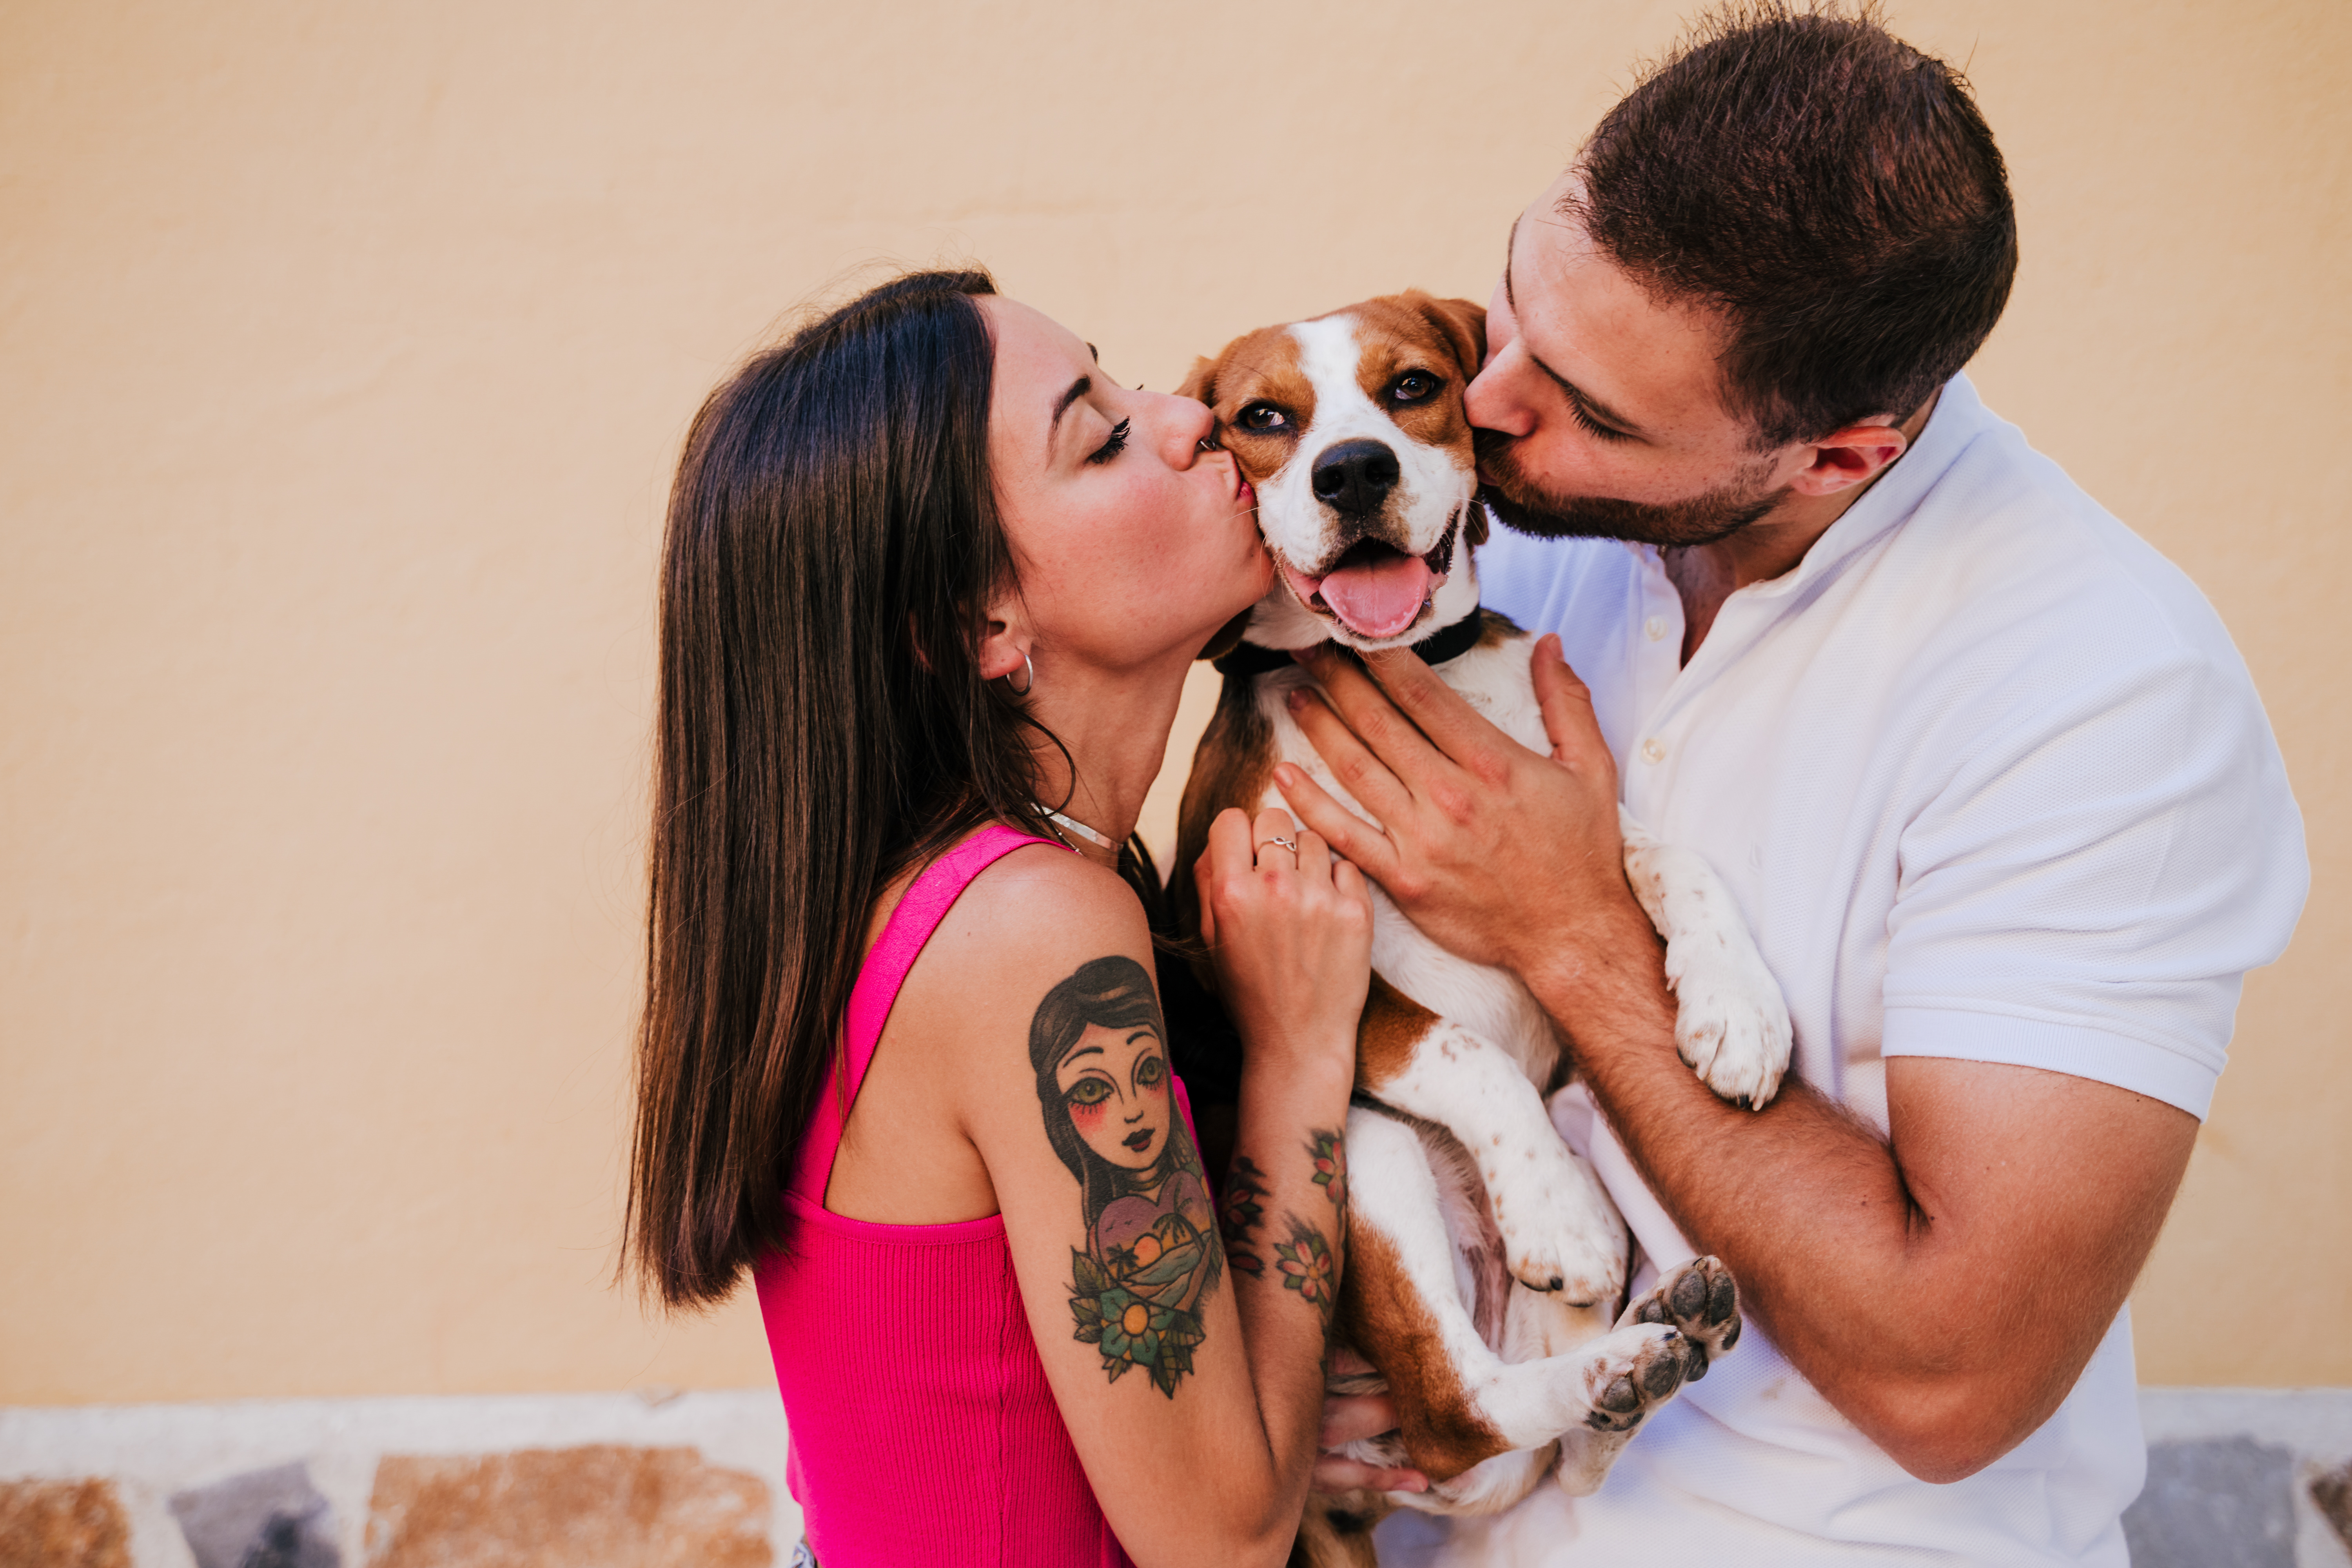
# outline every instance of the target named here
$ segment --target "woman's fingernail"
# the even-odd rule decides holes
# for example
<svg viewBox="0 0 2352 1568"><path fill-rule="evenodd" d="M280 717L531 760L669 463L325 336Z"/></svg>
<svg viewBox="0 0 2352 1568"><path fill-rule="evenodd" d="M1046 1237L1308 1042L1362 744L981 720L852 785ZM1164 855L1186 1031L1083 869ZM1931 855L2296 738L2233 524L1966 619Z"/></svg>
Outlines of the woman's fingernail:
<svg viewBox="0 0 2352 1568"><path fill-rule="evenodd" d="M1295 712L1303 709L1308 700L1305 689L1294 689L1286 695L1286 703L1289 710Z"/></svg>
<svg viewBox="0 0 2352 1568"><path fill-rule="evenodd" d="M1288 763L1277 764L1274 772L1274 779L1278 787L1286 790L1293 786L1297 777L1295 769Z"/></svg>

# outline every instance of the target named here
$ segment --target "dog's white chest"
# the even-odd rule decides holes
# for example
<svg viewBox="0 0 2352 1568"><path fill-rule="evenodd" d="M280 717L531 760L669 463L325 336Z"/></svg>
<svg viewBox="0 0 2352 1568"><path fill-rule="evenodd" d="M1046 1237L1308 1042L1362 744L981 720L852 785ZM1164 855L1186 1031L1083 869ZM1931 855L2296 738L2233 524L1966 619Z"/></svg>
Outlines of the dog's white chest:
<svg viewBox="0 0 2352 1568"><path fill-rule="evenodd" d="M1546 1016L1517 976L1503 969L1454 955L1419 931L1375 884L1371 890L1376 913L1372 961L1374 970L1408 997L1507 1049L1532 1082L1548 1083L1559 1058L1558 1044ZM1521 633L1482 645L1436 668L1446 682L1483 716L1520 743L1546 752L1549 748L1528 671L1534 637ZM1275 754L1298 766L1344 805L1378 826L1378 819L1341 784L1287 712L1286 694L1310 683L1303 670L1275 672L1260 679L1256 699L1273 729ZM1269 786L1261 805L1283 805L1279 791Z"/></svg>

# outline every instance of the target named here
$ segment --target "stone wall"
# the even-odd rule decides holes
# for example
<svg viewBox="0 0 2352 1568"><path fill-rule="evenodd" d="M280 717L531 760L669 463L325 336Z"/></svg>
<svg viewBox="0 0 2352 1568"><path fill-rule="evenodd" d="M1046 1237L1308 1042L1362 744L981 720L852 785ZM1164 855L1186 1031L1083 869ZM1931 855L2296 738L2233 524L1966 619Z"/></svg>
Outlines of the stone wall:
<svg viewBox="0 0 2352 1568"><path fill-rule="evenodd" d="M2147 1485L2125 1521L2136 1568L2344 1568L2352 1563L2352 1390L2149 1389L2140 1395L2150 1455Z"/></svg>
<svg viewBox="0 0 2352 1568"><path fill-rule="evenodd" d="M800 1516L784 1486L785 1423L772 1390L672 1393L654 1389L636 1394L236 1402L228 1404L0 1409L0 1563L9 1568L782 1568L800 1535Z"/></svg>
<svg viewBox="0 0 2352 1568"><path fill-rule="evenodd" d="M639 1394L243 1402L233 1404L0 1409L0 1563L9 1568L783 1568L800 1534L800 1514L784 1488L785 1423L769 1390L674 1394L652 1389ZM2148 1389L2141 1396L2150 1446L2148 1487L2125 1521L2137 1568L2352 1568L2352 1390L2265 1391Z"/></svg>

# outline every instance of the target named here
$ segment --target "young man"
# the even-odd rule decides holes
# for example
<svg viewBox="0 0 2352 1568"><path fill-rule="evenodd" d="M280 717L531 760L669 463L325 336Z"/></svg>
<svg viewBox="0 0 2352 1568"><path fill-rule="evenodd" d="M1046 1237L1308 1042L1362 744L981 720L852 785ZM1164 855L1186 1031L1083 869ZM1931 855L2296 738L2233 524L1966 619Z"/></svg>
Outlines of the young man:
<svg viewBox="0 0 2352 1568"><path fill-rule="evenodd" d="M2308 880L2299 818L2258 699L2222 625L2191 584L1982 405L1960 370L1998 320L2015 268L2015 228L2000 155L1958 78L1868 22L1750 11L1710 26L1609 114L1568 174L1520 215L1488 319L1489 361L1467 393L1498 534L1480 563L1489 605L1564 640L1536 658L1553 756L1513 747L1404 653L1316 665L1328 699L1301 711L1311 738L1386 831L1372 829L1286 769L1292 806L1447 946L1517 971L1572 1043L1581 1076L1554 1116L1597 1163L1655 1268L1707 1250L1736 1270L1754 1332L1652 1421L1594 1498L1543 1490L1498 1521L1391 1521L1384 1563L2126 1563L2119 1518L2144 1476L2126 1297L2170 1204L2222 1062L2243 973L2284 950ZM1758 1114L1717 1102L1677 1059L1658 944L1622 879L1615 810L1622 797L1663 838L1701 850L1732 888L1790 1001L1800 1075Z"/></svg>

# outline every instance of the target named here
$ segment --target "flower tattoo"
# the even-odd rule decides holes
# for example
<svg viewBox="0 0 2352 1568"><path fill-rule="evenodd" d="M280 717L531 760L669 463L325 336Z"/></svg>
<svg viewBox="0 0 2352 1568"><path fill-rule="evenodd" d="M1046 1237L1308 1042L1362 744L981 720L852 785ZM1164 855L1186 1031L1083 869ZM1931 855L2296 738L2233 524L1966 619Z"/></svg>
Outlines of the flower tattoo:
<svg viewBox="0 0 2352 1568"><path fill-rule="evenodd" d="M1276 1244L1276 1268L1285 1289L1297 1292L1303 1300L1314 1305L1328 1329L1335 1306L1334 1258L1328 1243L1320 1232L1293 1218L1291 1242Z"/></svg>
<svg viewBox="0 0 2352 1568"><path fill-rule="evenodd" d="M1315 1172L1312 1181L1325 1188L1340 1217L1340 1227L1343 1234L1348 1208L1348 1181L1345 1145L1340 1133L1318 1130L1314 1133L1309 1151Z"/></svg>

